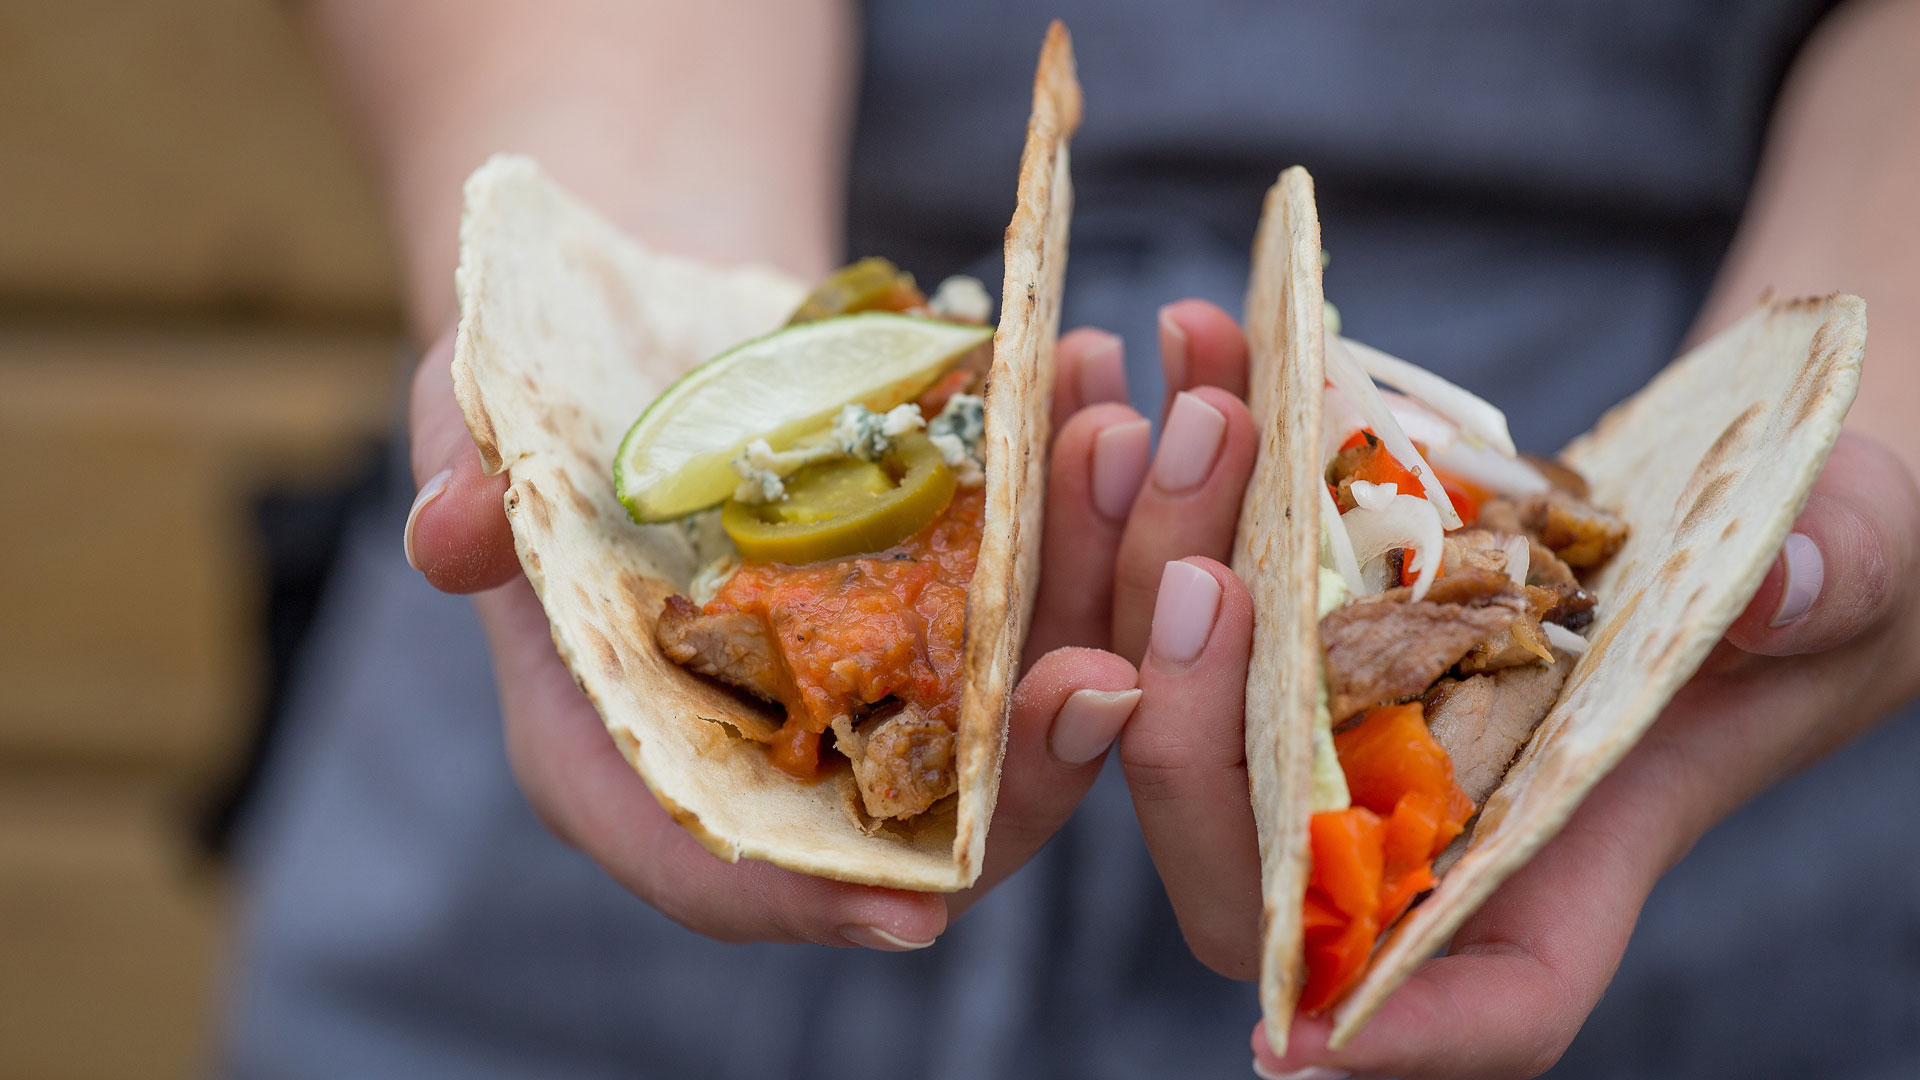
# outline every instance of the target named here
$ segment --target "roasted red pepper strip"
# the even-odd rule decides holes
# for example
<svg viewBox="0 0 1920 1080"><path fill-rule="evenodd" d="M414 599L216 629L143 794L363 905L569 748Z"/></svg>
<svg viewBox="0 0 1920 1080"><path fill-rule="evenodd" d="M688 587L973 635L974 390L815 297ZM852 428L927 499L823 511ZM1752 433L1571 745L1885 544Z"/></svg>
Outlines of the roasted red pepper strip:
<svg viewBox="0 0 1920 1080"><path fill-rule="evenodd" d="M1460 832L1475 808L1454 780L1451 760L1428 732L1420 704L1369 709L1360 723L1334 738L1353 803L1347 810L1317 813L1309 820L1313 867L1303 914L1303 950L1308 972L1300 1004L1308 1012L1320 1011L1337 1000L1361 974L1380 930L1393 924L1419 894L1433 887L1432 860Z"/></svg>
<svg viewBox="0 0 1920 1080"><path fill-rule="evenodd" d="M1468 481L1450 475L1436 468L1434 472L1465 526L1476 524L1480 506L1490 498L1492 493L1483 488Z"/></svg>
<svg viewBox="0 0 1920 1080"><path fill-rule="evenodd" d="M1377 484L1396 484L1398 494L1420 495L1423 489L1417 476L1396 460L1369 430L1352 435L1342 446L1342 451L1366 445L1367 451L1360 459L1349 478Z"/></svg>

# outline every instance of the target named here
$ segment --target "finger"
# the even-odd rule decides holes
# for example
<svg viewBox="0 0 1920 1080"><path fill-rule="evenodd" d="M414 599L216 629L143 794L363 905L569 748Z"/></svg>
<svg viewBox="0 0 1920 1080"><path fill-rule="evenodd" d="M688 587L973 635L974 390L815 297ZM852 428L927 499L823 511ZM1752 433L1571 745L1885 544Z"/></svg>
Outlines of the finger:
<svg viewBox="0 0 1920 1080"><path fill-rule="evenodd" d="M1051 452L1042 545L1041 578L1025 654L1030 660L1063 645L1107 646L1111 639L1112 594L1117 555L1127 516L1147 472L1151 423L1127 406L1109 403L1093 405L1074 415L1059 432Z"/></svg>
<svg viewBox="0 0 1920 1080"><path fill-rule="evenodd" d="M1090 405L1108 402L1127 403L1128 391L1122 339L1106 331L1091 327L1072 330L1060 338L1055 350L1055 378L1052 401L1052 432L1059 433L1071 416Z"/></svg>
<svg viewBox="0 0 1920 1080"><path fill-rule="evenodd" d="M429 348L415 373L410 401L409 433L413 474L418 491L402 535L408 562L439 590L467 594L501 585L521 573L502 504L509 481L507 475L487 476L455 396L451 376L454 335L449 331Z"/></svg>
<svg viewBox="0 0 1920 1080"><path fill-rule="evenodd" d="M982 878L974 888L956 896L950 912L958 913L1014 870L1027 862L1063 825L1099 775L1106 753L1132 714L1141 696L1132 664L1110 653L1084 648L1063 648L1044 655L1023 677L1013 697L1005 763Z"/></svg>
<svg viewBox="0 0 1920 1080"><path fill-rule="evenodd" d="M1852 640L1910 606L1908 583L1917 560L1915 536L1920 536L1920 495L1916 493L1913 479L1892 452L1870 439L1847 435L1837 443L1800 516L1763 584L1728 633L1729 640L1745 652L1776 656L1823 652Z"/></svg>
<svg viewBox="0 0 1920 1080"><path fill-rule="evenodd" d="M896 950L929 945L946 926L945 906L939 896L855 885L807 876L748 859L730 865L708 852L664 810L615 746L592 707L554 651L545 616L528 583L522 579L476 598L489 639L501 695L509 755L517 778L532 807L555 833L587 854L627 888L682 925L718 940L799 942Z"/></svg>
<svg viewBox="0 0 1920 1080"><path fill-rule="evenodd" d="M1141 702L1122 734L1120 754L1140 826L1190 949L1210 969L1233 978L1252 978L1257 972L1257 947L1261 902L1257 839L1248 793L1243 714L1246 670L1251 646L1252 608L1245 586L1224 566L1210 559L1196 558L1167 563L1153 622L1151 642L1140 670Z"/></svg>
<svg viewBox="0 0 1920 1080"><path fill-rule="evenodd" d="M1217 305L1196 298L1172 302L1159 310L1158 335L1169 402L1178 391L1213 385L1244 399L1247 393L1248 349L1245 336L1237 322Z"/></svg>
<svg viewBox="0 0 1920 1080"><path fill-rule="evenodd" d="M1253 467L1258 433L1245 403L1223 389L1204 387L1175 396L1149 475L1134 502L1117 556L1113 600L1113 650L1126 657L1138 657L1144 649L1163 567L1169 561L1195 555L1221 561L1229 558L1245 487Z"/></svg>

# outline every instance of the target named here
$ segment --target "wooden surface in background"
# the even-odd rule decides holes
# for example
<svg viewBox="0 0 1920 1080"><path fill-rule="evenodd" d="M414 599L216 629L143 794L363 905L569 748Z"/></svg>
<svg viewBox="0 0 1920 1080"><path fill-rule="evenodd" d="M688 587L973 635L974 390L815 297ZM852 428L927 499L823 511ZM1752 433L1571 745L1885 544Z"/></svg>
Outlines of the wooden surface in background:
<svg viewBox="0 0 1920 1080"><path fill-rule="evenodd" d="M0 460L33 464L13 471L7 558L0 560L0 595L9 599L0 630L0 759L84 759L118 767L145 764L192 784L227 766L257 708L263 573L248 517L250 496L266 487L293 488L346 472L387 425L401 370L399 348L385 335L255 330L27 331L0 329Z"/></svg>
<svg viewBox="0 0 1920 1080"><path fill-rule="evenodd" d="M210 1009L220 971L225 911L221 882L212 867L198 864L185 839L180 806L134 776L95 773L66 776L8 775L0 785L0 961L0 1075L10 1078L177 1077L204 1075L211 1040Z"/></svg>
<svg viewBox="0 0 1920 1080"><path fill-rule="evenodd" d="M300 5L274 0L0 0L0 246L0 300L11 306L42 304L313 314L392 321L396 313L394 271L365 169L354 157L317 62L292 15Z"/></svg>
<svg viewBox="0 0 1920 1080"><path fill-rule="evenodd" d="M318 66L282 0L0 0L0 458L9 466L0 526L0 1078L161 1078L205 1075L218 1009L217 986L228 925L222 867L205 863L192 847L192 814L240 752L258 708L264 656L265 567L249 514L256 493L335 482L395 416L402 361L393 268L367 178L339 124Z"/></svg>

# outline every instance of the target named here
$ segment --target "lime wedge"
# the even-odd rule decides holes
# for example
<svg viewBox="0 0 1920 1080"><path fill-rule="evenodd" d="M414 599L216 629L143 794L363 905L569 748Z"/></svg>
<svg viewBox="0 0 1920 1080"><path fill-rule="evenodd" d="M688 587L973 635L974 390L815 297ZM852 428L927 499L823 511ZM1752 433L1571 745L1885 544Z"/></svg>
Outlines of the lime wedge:
<svg viewBox="0 0 1920 1080"><path fill-rule="evenodd" d="M857 402L880 412L918 396L957 360L992 337L992 328L889 313L861 313L787 327L724 352L680 379L647 408L622 441L614 463L615 490L636 522L649 523L671 520L716 505L730 496L740 480L730 463L752 440L765 438L775 450L789 449L797 439L827 426L844 405Z"/></svg>

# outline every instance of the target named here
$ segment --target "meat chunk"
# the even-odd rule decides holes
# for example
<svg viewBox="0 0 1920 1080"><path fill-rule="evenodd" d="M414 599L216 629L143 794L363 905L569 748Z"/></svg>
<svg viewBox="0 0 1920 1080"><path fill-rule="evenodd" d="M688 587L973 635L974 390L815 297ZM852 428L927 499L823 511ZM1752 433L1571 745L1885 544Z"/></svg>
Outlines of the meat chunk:
<svg viewBox="0 0 1920 1080"><path fill-rule="evenodd" d="M1318 624L1324 651L1332 722L1338 724L1368 707L1418 696L1458 661L1474 644L1505 628L1525 612L1520 600L1506 595L1484 604L1386 599L1395 589L1386 594L1349 604L1330 613ZM1444 576L1435 583L1436 590L1450 579Z"/></svg>
<svg viewBox="0 0 1920 1080"><path fill-rule="evenodd" d="M1502 598L1518 599L1504 570L1496 571L1469 568L1456 571L1447 571L1434 580L1423 600L1431 603L1480 605ZM1404 603L1412 600L1412 589L1408 586L1397 586L1375 595L1359 598L1356 603Z"/></svg>
<svg viewBox="0 0 1920 1080"><path fill-rule="evenodd" d="M705 614L686 597L675 594L667 598L654 632L657 643L668 658L698 673L718 679L776 704L793 699L793 682L774 635L763 618L740 612Z"/></svg>
<svg viewBox="0 0 1920 1080"><path fill-rule="evenodd" d="M1574 630L1583 629L1591 620L1591 614L1597 603L1597 597L1582 587L1571 569L1548 548L1536 539L1529 538L1530 560L1527 575L1527 585L1553 591L1557 602L1540 614L1540 620L1555 622Z"/></svg>
<svg viewBox="0 0 1920 1080"><path fill-rule="evenodd" d="M1541 624L1544 614L1558 604L1558 594L1551 590L1527 585L1522 591L1526 610L1505 627L1474 645L1460 661L1459 666L1462 672L1472 674L1538 662L1552 662L1553 654Z"/></svg>
<svg viewBox="0 0 1920 1080"><path fill-rule="evenodd" d="M1501 545L1505 538L1485 529L1464 529L1446 536L1443 541L1443 573L1450 574L1469 569L1501 574L1507 574L1507 557Z"/></svg>
<svg viewBox="0 0 1920 1080"><path fill-rule="evenodd" d="M929 718L906 704L897 704L874 713L857 725L845 715L833 720L837 748L850 760L865 812L876 819L912 817L927 810L934 802L957 790L956 734L935 718Z"/></svg>
<svg viewBox="0 0 1920 1080"><path fill-rule="evenodd" d="M1602 565L1625 543L1629 527L1616 517L1594 507L1566 490L1555 488L1544 493L1516 498L1500 497L1489 500L1480 507L1479 524L1494 531L1526 534L1540 541L1564 563L1577 571Z"/></svg>
<svg viewBox="0 0 1920 1080"><path fill-rule="evenodd" d="M1547 480L1551 487L1564 491L1581 500L1587 500L1590 496L1588 484L1580 473L1554 459L1538 454L1523 452L1520 456L1524 461L1531 465Z"/></svg>
<svg viewBox="0 0 1920 1080"><path fill-rule="evenodd" d="M1455 778L1477 807L1498 787L1508 768L1557 699L1574 663L1566 653L1556 653L1556 662L1550 665L1537 663L1459 679L1447 678L1435 685L1425 698L1425 715L1434 738L1453 760Z"/></svg>

